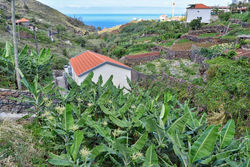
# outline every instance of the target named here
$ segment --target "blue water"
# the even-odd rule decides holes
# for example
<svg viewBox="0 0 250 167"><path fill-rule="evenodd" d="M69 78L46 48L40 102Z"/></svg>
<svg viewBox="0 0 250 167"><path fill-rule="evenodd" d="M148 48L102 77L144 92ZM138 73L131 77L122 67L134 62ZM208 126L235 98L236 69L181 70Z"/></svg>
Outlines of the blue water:
<svg viewBox="0 0 250 167"><path fill-rule="evenodd" d="M95 27L99 27L99 25L102 29L105 28L110 28L119 25L125 24L133 20L133 18L141 19L139 18L141 18L145 20L150 19L159 19L160 15L163 15L161 14L70 14L67 16L78 18L80 18L86 25L90 25Z"/></svg>

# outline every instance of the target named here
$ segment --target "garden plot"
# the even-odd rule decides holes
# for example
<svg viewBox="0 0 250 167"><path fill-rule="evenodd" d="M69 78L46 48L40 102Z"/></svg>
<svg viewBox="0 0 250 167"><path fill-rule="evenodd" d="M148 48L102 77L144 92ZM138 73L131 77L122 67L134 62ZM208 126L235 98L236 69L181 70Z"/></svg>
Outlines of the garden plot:
<svg viewBox="0 0 250 167"><path fill-rule="evenodd" d="M172 76L179 78L181 78L192 82L193 81L201 78L199 70L200 66L199 64L196 64L189 60L183 59L177 60L173 60L159 59L157 60L136 66L134 69L145 74L151 75L158 74L158 75L164 72L169 75Z"/></svg>
<svg viewBox="0 0 250 167"><path fill-rule="evenodd" d="M172 50L179 51L187 51L191 50L192 46L194 45L200 47L206 48L210 47L214 45L216 45L216 43L207 42L203 42L199 43L191 41L187 39L181 39L177 41L176 41L172 47L171 48Z"/></svg>

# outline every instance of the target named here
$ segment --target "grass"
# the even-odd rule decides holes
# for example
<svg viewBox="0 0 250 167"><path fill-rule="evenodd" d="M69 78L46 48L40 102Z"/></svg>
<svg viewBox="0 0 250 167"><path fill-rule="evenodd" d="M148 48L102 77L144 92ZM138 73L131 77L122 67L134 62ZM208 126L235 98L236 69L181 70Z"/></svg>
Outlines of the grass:
<svg viewBox="0 0 250 167"><path fill-rule="evenodd" d="M217 37L215 36L219 35L219 33L207 33L203 34L199 34L201 35L198 37L202 38L206 38Z"/></svg>
<svg viewBox="0 0 250 167"><path fill-rule="evenodd" d="M172 39L164 43L159 44L162 45L160 46L171 47L172 46L175 40L173 39Z"/></svg>
<svg viewBox="0 0 250 167"><path fill-rule="evenodd" d="M135 51L129 52L128 56L129 55L133 55L140 54L150 53L151 52L147 50L144 50L140 51Z"/></svg>
<svg viewBox="0 0 250 167"><path fill-rule="evenodd" d="M43 150L36 148L36 142L32 139L34 139L31 132L23 127L20 123L14 122L3 121L2 124L0 121L0 166L10 167L19 166L35 166L41 164L45 165L44 159L45 153Z"/></svg>
<svg viewBox="0 0 250 167"><path fill-rule="evenodd" d="M175 43L179 44L191 42L190 40L186 39L181 39L179 40Z"/></svg>

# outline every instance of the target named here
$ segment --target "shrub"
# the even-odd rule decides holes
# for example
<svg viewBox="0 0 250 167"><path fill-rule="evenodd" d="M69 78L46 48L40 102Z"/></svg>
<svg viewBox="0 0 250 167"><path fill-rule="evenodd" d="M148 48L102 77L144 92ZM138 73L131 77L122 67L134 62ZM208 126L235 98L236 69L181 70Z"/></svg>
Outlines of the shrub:
<svg viewBox="0 0 250 167"><path fill-rule="evenodd" d="M52 68L55 69L64 69L64 66L68 64L68 59L64 57L60 56L55 56L52 61L53 63L52 64Z"/></svg>
<svg viewBox="0 0 250 167"><path fill-rule="evenodd" d="M124 94L123 89L116 88L112 82L112 77L105 83L103 83L101 76L96 84L92 82L93 76L92 72L86 79L83 84L79 86L69 78L70 88L68 95L64 97L56 94L56 91L41 95L38 105L40 106L37 112L38 120L33 124L39 124L41 141L46 142L44 145L53 143L54 147L47 147L50 156L49 163L58 166L66 165L71 166L101 166L105 167L112 166L186 166L213 166L220 165L227 166L232 163L238 166L248 163L248 144L249 140L247 134L244 138L234 139L235 133L235 122L230 120L222 127L215 125L208 125L206 113L199 118L196 111L188 107L188 103L180 104L175 97L168 93L158 92L157 96L150 96L150 90L144 89L131 85L132 89L129 93ZM57 105L51 101L58 101ZM45 92L51 92L47 88Z"/></svg>
<svg viewBox="0 0 250 167"><path fill-rule="evenodd" d="M122 47L119 46L117 47L112 50L112 54L116 56L117 58L121 58L122 57L126 54L126 49Z"/></svg>
<svg viewBox="0 0 250 167"><path fill-rule="evenodd" d="M232 14L230 13L232 12L225 12L227 13L223 13L219 15L219 19L222 21L228 21L230 18Z"/></svg>
<svg viewBox="0 0 250 167"><path fill-rule="evenodd" d="M227 53L222 54L223 57L230 59L232 59L237 56L237 54L235 50L232 50Z"/></svg>
<svg viewBox="0 0 250 167"><path fill-rule="evenodd" d="M192 20L189 25L190 25L191 29L193 30L197 30L201 28L202 26L201 22L201 18L197 18L197 19Z"/></svg>
<svg viewBox="0 0 250 167"><path fill-rule="evenodd" d="M40 76L39 80L43 83L51 79L52 74L51 71L52 71L51 66L51 61L53 57L50 52L50 50L48 50L42 49L38 55L35 50L30 50L26 45L19 53L19 67L23 72L26 76L29 81L33 80L36 75ZM16 79L15 74L14 52L14 49L11 43L6 43L6 46L4 50L0 50L0 60L1 58L0 65L0 81L3 80L7 80L9 84L10 85L15 84Z"/></svg>
<svg viewBox="0 0 250 167"><path fill-rule="evenodd" d="M86 45L86 39L82 37L77 37L76 40L77 43L80 44L81 47L85 47Z"/></svg>

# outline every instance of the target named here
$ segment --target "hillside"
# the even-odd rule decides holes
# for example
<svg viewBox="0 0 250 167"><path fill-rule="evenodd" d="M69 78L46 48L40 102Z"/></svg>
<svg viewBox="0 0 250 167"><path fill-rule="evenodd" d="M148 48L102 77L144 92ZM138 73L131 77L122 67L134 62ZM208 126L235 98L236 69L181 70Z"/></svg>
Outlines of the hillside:
<svg viewBox="0 0 250 167"><path fill-rule="evenodd" d="M35 0L16 0L16 18L19 19L24 17L30 20L32 25L36 26L38 28L37 35L39 49L44 48L50 48L52 52L55 56L55 68L63 67L63 64L67 62L67 59L80 53L85 49L82 47L83 37L96 31L94 27L84 25L79 19L71 18L48 6L45 5ZM3 47L5 45L5 41L11 41L11 34L5 29L9 26L11 29L11 15L10 2L4 0L0 0L0 35L0 47ZM34 36L33 31L31 31L26 27L22 26L18 26L16 30L20 32L19 45L20 49L25 45L35 48ZM53 36L54 40L53 42L49 39L48 34L50 30L55 35ZM57 49L62 48L64 49Z"/></svg>

